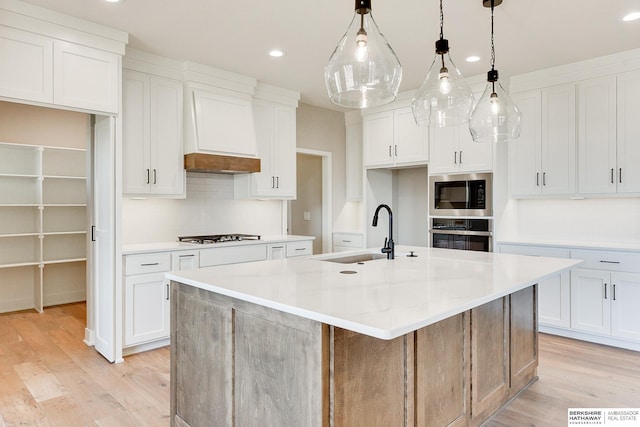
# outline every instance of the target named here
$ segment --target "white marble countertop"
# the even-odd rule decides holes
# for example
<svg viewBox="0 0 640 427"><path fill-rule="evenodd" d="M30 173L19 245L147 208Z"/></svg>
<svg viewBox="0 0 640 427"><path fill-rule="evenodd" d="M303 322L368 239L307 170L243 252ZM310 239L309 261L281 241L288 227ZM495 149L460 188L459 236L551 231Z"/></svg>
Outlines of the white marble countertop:
<svg viewBox="0 0 640 427"><path fill-rule="evenodd" d="M636 243L596 242L574 241L556 240L537 240L533 239L513 240L505 240L496 241L498 245L504 244L528 246L541 246L565 248L596 250L622 251L627 252L640 252L640 242Z"/></svg>
<svg viewBox="0 0 640 427"><path fill-rule="evenodd" d="M580 264L579 260L540 257L529 257L517 255L403 246L396 246L396 260L379 259L359 264L344 264L322 260L380 250L362 250L298 258L211 267L195 270L166 273L169 279L214 292L381 339L392 339L527 287L545 278ZM418 257L412 258L405 256L412 249ZM344 275L342 271L355 271Z"/></svg>
<svg viewBox="0 0 640 427"><path fill-rule="evenodd" d="M264 244L294 242L311 240L315 240L315 236L283 235L278 236L263 236L258 240L253 240L231 241L219 243L205 244L184 243L180 242L162 242L138 244L133 244L123 245L122 250L123 255L156 252L176 251L181 250L192 250L238 246Z"/></svg>

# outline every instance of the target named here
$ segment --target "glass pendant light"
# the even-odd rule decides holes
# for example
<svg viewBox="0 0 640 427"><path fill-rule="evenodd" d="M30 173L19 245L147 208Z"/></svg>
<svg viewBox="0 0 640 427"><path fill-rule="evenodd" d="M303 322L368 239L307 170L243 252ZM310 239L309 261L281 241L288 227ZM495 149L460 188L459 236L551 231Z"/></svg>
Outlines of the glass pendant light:
<svg viewBox="0 0 640 427"><path fill-rule="evenodd" d="M402 75L402 68L396 55L385 38L380 32L371 14L371 0L355 0L355 12L352 22L331 56L328 63L325 67L325 82L331 102L340 106L352 108L366 108L390 103L396 99Z"/></svg>
<svg viewBox="0 0 640 427"><path fill-rule="evenodd" d="M483 0L483 5L491 8L491 69L488 73L487 85L481 97L473 110L469 124L469 128L474 142L498 142L514 140L520 136L522 115L507 93L498 81L498 72L495 68L494 29L494 7L501 4L503 0Z"/></svg>
<svg viewBox="0 0 640 427"><path fill-rule="evenodd" d="M416 123L421 126L441 127L462 124L468 122L474 100L472 92L462 75L449 56L449 49L448 40L443 38L443 13L442 0L440 0L440 39L435 42L435 48L436 55L423 83L416 93L412 103L412 109Z"/></svg>

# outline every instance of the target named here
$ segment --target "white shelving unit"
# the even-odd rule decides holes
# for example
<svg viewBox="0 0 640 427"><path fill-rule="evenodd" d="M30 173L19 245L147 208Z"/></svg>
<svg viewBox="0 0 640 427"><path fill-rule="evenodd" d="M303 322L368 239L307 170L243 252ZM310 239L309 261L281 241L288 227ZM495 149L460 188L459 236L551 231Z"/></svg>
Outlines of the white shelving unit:
<svg viewBox="0 0 640 427"><path fill-rule="evenodd" d="M33 308L41 312L45 306L80 301L86 299L87 195L86 166L86 149L51 147L0 142L0 312L5 312Z"/></svg>

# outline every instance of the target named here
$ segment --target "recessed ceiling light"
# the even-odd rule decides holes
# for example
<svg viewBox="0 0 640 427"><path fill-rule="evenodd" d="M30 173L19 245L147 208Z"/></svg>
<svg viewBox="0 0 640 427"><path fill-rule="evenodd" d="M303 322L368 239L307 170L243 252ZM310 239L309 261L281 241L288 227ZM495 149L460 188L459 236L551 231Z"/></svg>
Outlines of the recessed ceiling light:
<svg viewBox="0 0 640 427"><path fill-rule="evenodd" d="M276 49L274 49L268 52L271 57L282 57L286 55L286 52Z"/></svg>
<svg viewBox="0 0 640 427"><path fill-rule="evenodd" d="M633 21L639 19L640 19L640 12L633 12L624 16L622 19L627 22L629 21Z"/></svg>
<svg viewBox="0 0 640 427"><path fill-rule="evenodd" d="M466 58L466 62L471 62L469 63L477 62L481 59L480 58L479 56L470 56Z"/></svg>

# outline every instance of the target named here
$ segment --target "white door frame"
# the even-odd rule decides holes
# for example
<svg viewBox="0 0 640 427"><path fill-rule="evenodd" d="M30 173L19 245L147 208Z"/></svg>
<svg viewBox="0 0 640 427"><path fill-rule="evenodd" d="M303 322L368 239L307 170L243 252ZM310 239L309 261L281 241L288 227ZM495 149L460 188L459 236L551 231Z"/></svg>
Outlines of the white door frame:
<svg viewBox="0 0 640 427"><path fill-rule="evenodd" d="M302 148L297 148L296 153L316 156L320 156L322 160L322 236L323 240L322 249L323 253L327 253L332 252L332 152ZM288 223L290 231L291 221L289 217Z"/></svg>

